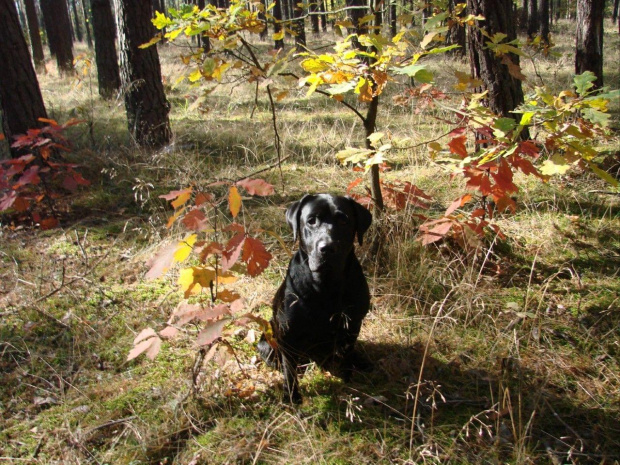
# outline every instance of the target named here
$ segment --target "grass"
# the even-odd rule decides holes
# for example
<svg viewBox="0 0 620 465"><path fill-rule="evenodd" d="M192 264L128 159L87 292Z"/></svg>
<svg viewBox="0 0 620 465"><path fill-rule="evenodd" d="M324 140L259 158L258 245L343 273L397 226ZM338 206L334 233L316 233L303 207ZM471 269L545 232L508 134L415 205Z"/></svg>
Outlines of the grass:
<svg viewBox="0 0 620 465"><path fill-rule="evenodd" d="M508 239L466 254L448 243L425 249L416 240L416 211L391 212L374 226L359 253L373 294L373 307L364 324L358 348L374 363L372 371L356 374L350 384L310 366L300 384L305 401L298 409L280 404L281 376L258 362L248 329L229 336L240 363L223 349L197 374L193 365L197 352L189 335L164 345L157 359L125 362L134 336L147 326L160 330L181 298L176 286L176 269L160 280L144 281L145 263L165 241L181 238L182 230L164 228L170 210L158 195L193 183L199 187L220 179L233 179L262 168L275 160L269 110L262 100L251 119L253 92L245 87L215 91L206 117L189 108L190 88L169 89L176 142L165 151L151 153L131 146L121 102L103 102L95 98L90 83L58 78L49 63L50 73L39 77L51 117L61 120L76 114L90 123L73 129L74 155L94 185L74 198L61 229L47 232L2 224L0 258L0 459L9 463L314 463L337 464L360 463L618 463L620 456L620 368L619 201L596 178L576 172L544 184L521 178L517 213L500 220ZM260 174L277 187L275 196L245 202L244 221L252 227L276 232L292 247L283 212L290 202L307 192L343 192L357 174L336 164L333 155L339 148L360 143L361 126L333 102L300 94L286 98L278 115L287 161L283 166ZM462 185L428 161L425 146L397 153L393 170L384 177L410 181L434 197L432 209L442 211L462 190ZM395 106L386 97L380 111L380 124L415 145L445 132L446 126L432 118ZM267 317L269 303L286 270L288 254L273 237L264 236L274 260L267 272L254 280L242 280L237 289ZM567 57L537 60L537 70L549 86L566 84L571 71ZM168 83L182 70L172 50L162 48L162 69ZM609 81L617 80L618 38L607 32ZM432 66L463 68L465 64L442 58ZM381 250L372 249L373 234L387 237ZM569 35L557 35L558 47L568 49ZM612 107L613 124L618 128L618 105ZM191 385L194 374L200 376L196 390Z"/></svg>

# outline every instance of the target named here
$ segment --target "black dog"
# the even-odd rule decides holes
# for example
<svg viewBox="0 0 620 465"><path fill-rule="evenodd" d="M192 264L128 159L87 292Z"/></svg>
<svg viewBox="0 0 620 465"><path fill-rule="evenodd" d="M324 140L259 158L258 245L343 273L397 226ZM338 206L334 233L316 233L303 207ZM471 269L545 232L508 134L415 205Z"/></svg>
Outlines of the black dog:
<svg viewBox="0 0 620 465"><path fill-rule="evenodd" d="M297 403L302 402L298 387L297 366L313 361L323 368L341 368L341 375L346 381L353 367L353 347L358 337L363 319L368 312L370 299L368 286L359 262L354 253L354 241L356 234L360 244L373 218L368 210L351 198L326 194L305 196L287 209L286 218L293 231L294 240L299 237L300 247L290 262L285 280L277 291L273 301L273 316L271 323L276 344L270 345L264 335L259 342L258 349L265 362L273 367L280 367L284 376L284 400Z"/></svg>

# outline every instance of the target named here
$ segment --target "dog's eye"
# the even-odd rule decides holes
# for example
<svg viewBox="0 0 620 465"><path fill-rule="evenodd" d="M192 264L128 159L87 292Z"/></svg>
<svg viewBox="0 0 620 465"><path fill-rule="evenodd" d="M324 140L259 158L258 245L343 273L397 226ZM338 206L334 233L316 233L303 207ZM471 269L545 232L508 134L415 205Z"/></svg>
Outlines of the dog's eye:
<svg viewBox="0 0 620 465"><path fill-rule="evenodd" d="M344 214L340 214L336 216L336 222L340 225L347 225L349 221L348 217Z"/></svg>
<svg viewBox="0 0 620 465"><path fill-rule="evenodd" d="M310 225L315 225L317 222L317 218L316 216L312 216L307 219L306 223Z"/></svg>

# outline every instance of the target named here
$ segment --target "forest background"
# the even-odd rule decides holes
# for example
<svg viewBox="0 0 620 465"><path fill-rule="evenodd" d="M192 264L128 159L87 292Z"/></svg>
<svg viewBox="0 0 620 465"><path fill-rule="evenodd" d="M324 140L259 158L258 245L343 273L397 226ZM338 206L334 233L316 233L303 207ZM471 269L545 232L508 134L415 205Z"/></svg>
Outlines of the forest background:
<svg viewBox="0 0 620 465"><path fill-rule="evenodd" d="M1 0L0 5L0 95L3 129L0 144L0 410L0 460L14 463L618 463L620 453L619 278L619 111L620 63L618 1L431 2L213 2L73 0ZM347 383L310 365L301 383L305 402L298 409L281 404L281 377L256 358L255 345L270 315L270 301L285 272L294 243L284 220L285 207L309 191L352 195L373 210L374 224L358 253L368 277L374 304L361 332L359 348L374 365Z"/></svg>

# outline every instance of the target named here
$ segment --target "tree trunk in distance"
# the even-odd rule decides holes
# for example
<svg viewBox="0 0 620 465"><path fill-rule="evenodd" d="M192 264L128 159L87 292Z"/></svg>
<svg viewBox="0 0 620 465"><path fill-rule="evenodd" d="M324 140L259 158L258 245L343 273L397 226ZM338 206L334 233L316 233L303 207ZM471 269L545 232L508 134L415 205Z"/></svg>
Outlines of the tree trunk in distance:
<svg viewBox="0 0 620 465"><path fill-rule="evenodd" d="M598 77L594 85L598 88L603 87L603 28L604 0L577 0L577 17L576 26L577 30L576 39L575 74L581 74L586 71L591 71Z"/></svg>
<svg viewBox="0 0 620 465"><path fill-rule="evenodd" d="M36 69L42 71L45 69L45 60L37 14L34 0L24 0L31 44L33 59Z"/></svg>
<svg viewBox="0 0 620 465"><path fill-rule="evenodd" d="M105 99L111 98L115 96L121 86L120 74L116 49L116 28L110 0L92 0L91 4L93 21L92 22L95 39L95 56L97 65L99 94Z"/></svg>
<svg viewBox="0 0 620 465"><path fill-rule="evenodd" d="M75 27L74 26L77 39L80 43L81 42L83 41L83 37L80 22L80 16L79 16L77 8L76 3L77 0L71 0L71 3L73 12Z"/></svg>
<svg viewBox="0 0 620 465"><path fill-rule="evenodd" d="M37 119L48 118L34 68L31 61L27 45L20 27L17 11L13 0L0 0L0 63L4 64L0 68L0 103L3 115L3 130L8 142L12 143L14 136L24 134L30 129L40 127L44 124ZM15 149L11 149L11 157L17 157L24 154Z"/></svg>
<svg viewBox="0 0 620 465"><path fill-rule="evenodd" d="M514 54L510 54L497 57L494 52L485 47L488 39L473 27L468 27L468 38L471 72L473 76L482 80L488 93L487 103L489 107L495 114L505 117L514 117L511 111L524 102L524 96L521 81L510 74L507 64L519 66L519 57ZM485 16L483 26L490 35L501 32L507 35L505 42L513 41L516 37L516 31L513 19L512 0L468 0L467 5L469 14Z"/></svg>
<svg viewBox="0 0 620 465"><path fill-rule="evenodd" d="M66 0L40 0L41 9L43 14L46 30L48 34L49 47L51 52L56 58L60 75L73 73L73 56L71 30L71 23L68 12Z"/></svg>
<svg viewBox="0 0 620 465"><path fill-rule="evenodd" d="M151 0L116 0L116 16L120 47L120 63L121 79L125 96L125 104L127 115L129 131L140 146L160 147L168 143L171 138L171 130L168 115L170 107L165 95L162 80L160 64L156 45L140 50L139 46L151 40L156 32L151 21L153 13Z"/></svg>

